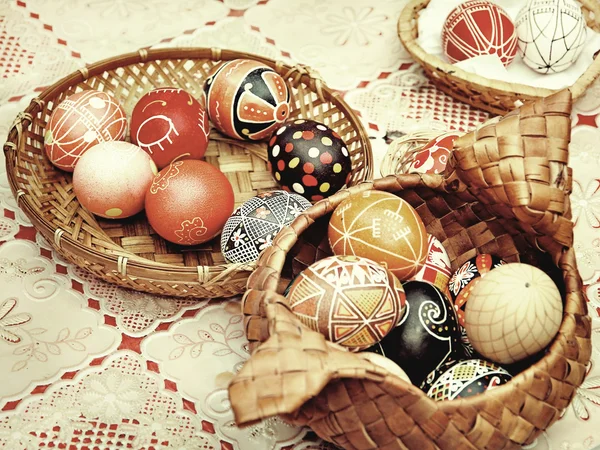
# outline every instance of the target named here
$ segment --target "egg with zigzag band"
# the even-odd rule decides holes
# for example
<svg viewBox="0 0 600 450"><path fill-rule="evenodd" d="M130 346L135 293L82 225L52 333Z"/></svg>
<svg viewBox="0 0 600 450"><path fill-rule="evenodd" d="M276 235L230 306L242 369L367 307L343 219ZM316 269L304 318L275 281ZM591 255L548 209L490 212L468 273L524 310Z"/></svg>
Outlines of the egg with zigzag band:
<svg viewBox="0 0 600 450"><path fill-rule="evenodd" d="M403 368L414 384L418 385L427 378L429 374L446 364L462 359L463 354L460 342L461 336L456 315L452 304L438 288L428 283L419 281L410 281L403 284L406 297L406 311L398 326L376 345L366 350L382 354Z"/></svg>

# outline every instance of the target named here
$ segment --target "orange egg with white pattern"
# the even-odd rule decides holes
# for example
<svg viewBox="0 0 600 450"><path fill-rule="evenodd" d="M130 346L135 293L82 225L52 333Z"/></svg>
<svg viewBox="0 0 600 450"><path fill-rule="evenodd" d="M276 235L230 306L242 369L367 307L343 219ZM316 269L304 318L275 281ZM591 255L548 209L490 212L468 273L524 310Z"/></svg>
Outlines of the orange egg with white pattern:
<svg viewBox="0 0 600 450"><path fill-rule="evenodd" d="M331 216L328 229L328 240L335 255L353 255L370 259L385 266L402 281L408 280L419 272L425 262L428 251L427 234L424 224L415 209L406 201L392 193L375 190L368 190L348 197L338 205Z"/></svg>
<svg viewBox="0 0 600 450"><path fill-rule="evenodd" d="M163 238L176 244L187 246L201 244L208 241L219 234L234 208L234 194L232 186L225 175L215 167L203 161L195 160L176 160L159 172L148 189L145 204L148 221L154 230Z"/></svg>
<svg viewBox="0 0 600 450"><path fill-rule="evenodd" d="M73 189L81 205L94 214L106 218L117 219L129 217L143 211L146 192L158 171L150 156L138 147L130 143L119 141L111 141L98 144L88 150L80 157L73 174Z"/></svg>

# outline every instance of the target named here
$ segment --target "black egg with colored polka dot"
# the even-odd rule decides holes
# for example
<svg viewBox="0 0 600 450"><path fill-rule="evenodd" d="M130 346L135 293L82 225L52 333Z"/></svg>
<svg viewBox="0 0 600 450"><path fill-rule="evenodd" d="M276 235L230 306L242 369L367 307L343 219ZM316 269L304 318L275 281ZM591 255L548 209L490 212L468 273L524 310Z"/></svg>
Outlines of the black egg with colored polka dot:
<svg viewBox="0 0 600 450"><path fill-rule="evenodd" d="M284 190L299 194L312 201L317 201L333 194L349 182L351 174L351 160L347 146L338 134L323 124L315 121L303 119L296 119L284 123L272 136L268 144L268 156L273 176Z"/></svg>

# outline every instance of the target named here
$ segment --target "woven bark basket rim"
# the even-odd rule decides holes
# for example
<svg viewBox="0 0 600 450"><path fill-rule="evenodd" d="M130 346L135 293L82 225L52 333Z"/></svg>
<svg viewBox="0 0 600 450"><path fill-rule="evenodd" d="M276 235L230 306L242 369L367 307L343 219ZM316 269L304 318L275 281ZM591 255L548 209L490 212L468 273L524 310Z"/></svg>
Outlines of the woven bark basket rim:
<svg viewBox="0 0 600 450"><path fill-rule="evenodd" d="M552 186L564 193L564 208L557 219L565 228L527 240L527 248L517 248L519 260L523 251L546 249L561 272L565 290L563 315L559 329L542 358L516 375L508 383L476 396L439 402L429 398L421 390L360 356L325 340L324 336L304 326L291 310L282 292L280 277L286 257L301 235L321 217L333 212L336 206L350 196L373 188L398 193L425 188L434 192L426 197L434 198L436 192L460 196L459 200L470 203L469 197L483 203L487 196L478 197L472 192L478 177L469 171L474 159L470 152L474 150L477 158L499 154L485 140L498 138L509 152L515 142L505 135L495 136L493 130L511 128L518 119L538 130L537 114L545 115L553 125L560 109L562 131L551 130L542 140L552 142L562 149L561 133L570 128L570 92L565 91L523 107L499 120L492 119L456 141L447 173L441 174L412 174L393 175L356 185L314 205L302 214L276 238L272 247L260 257L257 268L248 281L248 290L243 299L246 333L254 350L252 357L228 386L236 423L247 426L257 420L280 414L294 424L311 426L322 437L348 449L375 449L374 435L385 448L502 449L530 443L559 418L575 396L577 387L583 383L591 356L591 323L573 248L573 225L570 220L569 197L572 173L565 165L566 177L550 177ZM542 168L551 157L566 164L568 153L555 152L539 164ZM364 406L366 420L356 425L350 425L350 416L364 417L357 410ZM411 420L412 425L400 426L400 417ZM529 157L537 158L538 152L529 147ZM528 131L523 131L523 139L530 145ZM522 206L509 200L515 211ZM515 238L514 230L507 229L503 231ZM520 223L523 219L517 215L513 218ZM510 151L506 158L515 157ZM305 389L294 389L295 384Z"/></svg>
<svg viewBox="0 0 600 450"><path fill-rule="evenodd" d="M430 0L412 0L403 9L397 22L397 32L400 40L413 59L425 69L426 74L440 90L462 102L491 113L500 115L510 111L522 103L551 95L562 90L537 87L523 84L490 79L464 70L436 56L426 53L417 41L418 33L418 19L420 11L428 6ZM586 90L600 75L600 59L595 57L594 61L569 89L572 93L573 99L577 99L584 95ZM582 6L589 26L591 25L600 32L600 4L595 0L577 0ZM474 94L470 95L459 92L455 86L466 85L464 90Z"/></svg>
<svg viewBox="0 0 600 450"><path fill-rule="evenodd" d="M104 59L72 72L45 89L29 103L26 109L18 114L10 128L4 148L9 184L19 206L37 230L41 232L60 254L74 254L90 263L104 265L104 272L121 278L122 283L113 281L117 284L142 291L160 293L161 284L173 283L175 290L166 295L212 298L216 295L199 295L184 287L178 287L179 280L183 280L180 284L207 286L222 284L233 275L241 287L234 292L219 291L226 297L244 293L243 284L239 283L239 277L246 278L255 269L255 263L228 263L205 266L182 266L153 261L128 252L116 243L108 252L103 252L72 239L69 234L46 219L29 197L33 194L20 188L17 171L18 159L26 140L21 138L32 124L37 114L44 110L46 102L92 77L114 70L141 63L168 61L199 60L225 61L240 58L254 59L271 67L286 79L303 86L305 91L315 93L318 98L333 105L345 118L356 134L363 163L361 180L371 179L373 172L373 159L370 140L362 122L338 92L325 84L316 70L302 64L292 65L259 55L227 49L194 47L144 49ZM145 282L156 283L157 290L136 287L136 279ZM82 268L88 270L77 262L70 261ZM172 281L174 277L179 277L177 282Z"/></svg>

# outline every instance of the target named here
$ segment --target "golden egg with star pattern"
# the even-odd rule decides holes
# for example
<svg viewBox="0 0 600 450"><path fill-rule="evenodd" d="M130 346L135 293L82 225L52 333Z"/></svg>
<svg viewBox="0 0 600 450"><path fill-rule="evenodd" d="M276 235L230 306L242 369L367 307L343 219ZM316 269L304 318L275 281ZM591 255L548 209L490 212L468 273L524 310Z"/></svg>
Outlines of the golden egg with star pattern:
<svg viewBox="0 0 600 450"><path fill-rule="evenodd" d="M347 147L340 135L323 124L312 120L302 119L285 122L273 135L268 144L268 154L269 162L273 176L284 190L299 194L312 201L318 201L333 194L342 188L350 179L352 166L349 152Z"/></svg>

